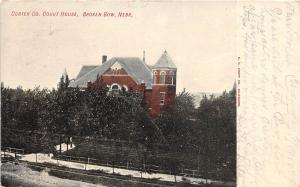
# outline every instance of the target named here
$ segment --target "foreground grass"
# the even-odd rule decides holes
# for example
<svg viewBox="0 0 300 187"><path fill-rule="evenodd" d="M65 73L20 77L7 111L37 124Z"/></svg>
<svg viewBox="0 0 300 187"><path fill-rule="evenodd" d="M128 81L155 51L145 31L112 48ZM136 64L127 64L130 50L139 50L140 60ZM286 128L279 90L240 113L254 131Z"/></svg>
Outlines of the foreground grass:
<svg viewBox="0 0 300 187"><path fill-rule="evenodd" d="M143 169L147 171L147 169L143 165L160 166L155 168L161 173L174 174L187 173L191 175L193 174L191 170L194 170L194 174L198 175L198 177L205 178L207 177L214 180L233 181L235 180L235 176L234 172L229 169L225 168L217 169L213 167L213 164L206 163L206 158L202 155L194 153L182 152L172 152L165 150L161 148L149 149L128 144L111 142L105 142L85 141L83 142L77 143L75 148L63 153L65 155L79 157L92 158L97 160L92 161L96 164L105 165L107 164L115 166L120 166L132 168L137 169ZM206 172L206 168L210 168L210 172ZM148 170L149 173L154 171L152 170ZM183 170L188 169L190 170Z"/></svg>

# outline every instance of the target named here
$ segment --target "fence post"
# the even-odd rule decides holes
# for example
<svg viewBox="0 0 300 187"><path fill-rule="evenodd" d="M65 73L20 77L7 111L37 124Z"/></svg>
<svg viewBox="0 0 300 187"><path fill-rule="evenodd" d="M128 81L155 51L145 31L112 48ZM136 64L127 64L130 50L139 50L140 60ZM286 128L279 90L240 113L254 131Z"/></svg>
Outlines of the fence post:
<svg viewBox="0 0 300 187"><path fill-rule="evenodd" d="M59 137L59 149L60 155L62 150L61 143L61 134Z"/></svg>
<svg viewBox="0 0 300 187"><path fill-rule="evenodd" d="M37 152L36 154L36 164L37 162Z"/></svg>

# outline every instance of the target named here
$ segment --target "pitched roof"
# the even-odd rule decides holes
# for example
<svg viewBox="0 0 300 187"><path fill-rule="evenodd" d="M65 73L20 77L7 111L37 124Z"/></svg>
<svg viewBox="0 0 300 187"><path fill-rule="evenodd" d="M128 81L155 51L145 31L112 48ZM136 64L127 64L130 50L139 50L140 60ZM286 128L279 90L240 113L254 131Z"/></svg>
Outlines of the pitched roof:
<svg viewBox="0 0 300 187"><path fill-rule="evenodd" d="M76 78L77 79L78 79L84 75L89 72L93 69L97 67L97 65L86 65L82 66L82 67Z"/></svg>
<svg viewBox="0 0 300 187"><path fill-rule="evenodd" d="M151 88L152 76L150 68L141 60L137 57L114 57L101 65L96 67L82 76L75 79L75 81L71 82L70 83L70 87L87 87L87 83L90 82L88 81L93 82L106 71L115 63L117 62L122 65L122 66L127 73L132 76L133 79L139 84L144 82L147 88Z"/></svg>
<svg viewBox="0 0 300 187"><path fill-rule="evenodd" d="M151 68L151 71L154 65L147 65L150 70Z"/></svg>
<svg viewBox="0 0 300 187"><path fill-rule="evenodd" d="M177 68L175 64L174 65L173 61L168 54L167 51L164 51L164 52L161 56L157 62L152 68L172 68L176 69Z"/></svg>

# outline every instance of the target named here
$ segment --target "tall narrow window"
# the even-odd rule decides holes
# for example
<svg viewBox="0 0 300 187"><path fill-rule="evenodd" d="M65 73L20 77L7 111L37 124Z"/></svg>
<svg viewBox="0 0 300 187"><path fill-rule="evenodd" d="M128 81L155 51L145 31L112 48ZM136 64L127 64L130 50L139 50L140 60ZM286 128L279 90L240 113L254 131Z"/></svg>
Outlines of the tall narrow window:
<svg viewBox="0 0 300 187"><path fill-rule="evenodd" d="M160 105L164 105L165 103L165 92L160 92Z"/></svg>
<svg viewBox="0 0 300 187"><path fill-rule="evenodd" d="M165 84L166 73L163 71L160 73L160 82L158 83L162 84Z"/></svg>
<svg viewBox="0 0 300 187"><path fill-rule="evenodd" d="M174 85L174 72L172 71L169 72L170 80L170 84Z"/></svg>
<svg viewBox="0 0 300 187"><path fill-rule="evenodd" d="M157 84L157 71L154 71L153 80L153 84Z"/></svg>

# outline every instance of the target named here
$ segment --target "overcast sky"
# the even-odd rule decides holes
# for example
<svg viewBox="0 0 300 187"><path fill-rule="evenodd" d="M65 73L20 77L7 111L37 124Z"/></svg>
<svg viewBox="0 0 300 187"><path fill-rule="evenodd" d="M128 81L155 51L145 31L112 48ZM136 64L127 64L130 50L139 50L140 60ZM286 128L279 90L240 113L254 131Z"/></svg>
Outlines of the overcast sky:
<svg viewBox="0 0 300 187"><path fill-rule="evenodd" d="M228 2L218 2L214 3L202 2L162 2L144 3L112 2L80 2L68 3L58 2L54 3L30 2L5 2L1 8L1 80L6 86L15 87L20 85L24 88L33 88L38 85L49 88L55 88L65 67L71 78L75 78L82 65L96 65L101 63L101 56L105 54L109 58L113 56L136 56L142 58L143 50L146 50L146 63L154 64L166 49L178 68L177 91L181 91L184 87L191 92L220 92L231 89L234 83L236 68L235 41L235 4ZM27 10L46 11L78 11L79 17L17 17L9 16L12 11L29 11ZM133 17L125 18L81 17L83 11L90 12L131 12Z"/></svg>

